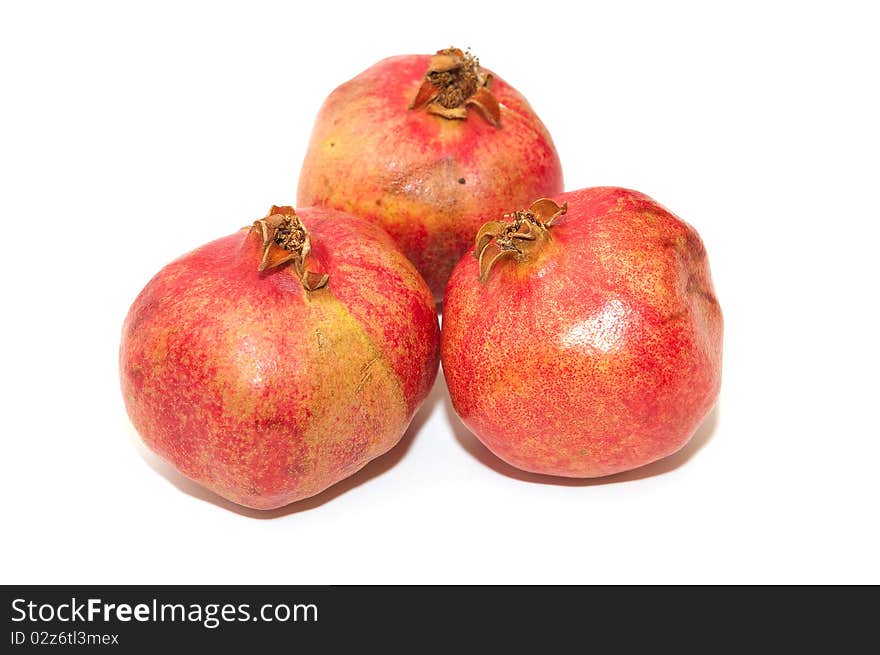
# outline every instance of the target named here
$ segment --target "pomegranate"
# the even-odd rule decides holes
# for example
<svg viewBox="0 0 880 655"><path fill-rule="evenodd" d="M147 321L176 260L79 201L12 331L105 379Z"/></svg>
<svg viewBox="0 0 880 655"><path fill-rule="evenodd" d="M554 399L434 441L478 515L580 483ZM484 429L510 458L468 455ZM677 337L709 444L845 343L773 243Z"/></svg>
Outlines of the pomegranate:
<svg viewBox="0 0 880 655"><path fill-rule="evenodd" d="M519 206L539 196L560 193L563 187L561 165L549 134L524 97L497 76L483 69L472 55L451 47L434 55L399 56L385 59L334 90L325 102L317 118L299 179L298 204L330 206L380 223L421 272L439 301L452 269L469 246L474 233L488 217L497 216L512 204Z"/></svg>
<svg viewBox="0 0 880 655"><path fill-rule="evenodd" d="M669 455L684 446L712 407L719 392L722 354L722 314L713 290L706 253L697 232L646 195L621 188L589 188L534 202L530 207L485 224L477 234L474 256L464 256L452 275L446 293L441 342L442 364L453 406L467 427L497 456L516 467L531 472L571 477L598 477L629 470Z"/></svg>
<svg viewBox="0 0 880 655"><path fill-rule="evenodd" d="M268 216L255 222L251 228L206 244L166 266L149 282L132 305L124 325L120 353L121 384L128 413L146 445L188 477L237 504L269 510L314 495L350 475L397 444L435 379L438 363L439 331L431 293L417 272L380 228L332 209L273 207Z"/></svg>

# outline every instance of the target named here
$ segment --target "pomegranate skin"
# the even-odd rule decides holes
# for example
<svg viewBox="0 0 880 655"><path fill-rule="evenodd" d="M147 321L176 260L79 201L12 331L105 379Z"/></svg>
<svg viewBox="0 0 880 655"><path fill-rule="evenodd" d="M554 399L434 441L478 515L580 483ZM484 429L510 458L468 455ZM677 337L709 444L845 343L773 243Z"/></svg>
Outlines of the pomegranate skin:
<svg viewBox="0 0 880 655"><path fill-rule="evenodd" d="M439 301L449 276L481 224L513 205L525 204L538 197L556 194L563 190L562 168L551 137L524 97L496 75L490 89L501 105L501 128L496 128L472 110L464 120L450 120L425 111L408 109L419 89L431 59L428 54L388 57L334 90L326 100L317 118L299 179L297 201L301 206L315 205L330 206L368 219L381 225L416 266Z"/></svg>
<svg viewBox="0 0 880 655"><path fill-rule="evenodd" d="M497 260L484 283L479 281L479 265L472 253L465 256L453 272L446 292L441 341L442 366L454 408L468 428L496 455L513 466L529 472L579 478L604 476L636 468L674 453L690 439L715 402L720 389L722 350L722 314L713 290L705 249L696 231L647 196L632 190L605 187L583 189L554 197L559 204L567 202L567 213L549 228L551 239L528 261Z"/></svg>
<svg viewBox="0 0 880 655"><path fill-rule="evenodd" d="M438 367L439 331L431 293L417 272L381 230L366 222L330 209L308 208L296 211L311 237L309 264L330 275L327 287L306 292L291 265L258 273L262 244L256 232L245 230L206 244L166 266L148 283L133 304L124 323L120 354L121 385L128 413L146 445L188 477L233 502L256 509L272 509L314 495L350 475L397 444L434 381Z"/></svg>

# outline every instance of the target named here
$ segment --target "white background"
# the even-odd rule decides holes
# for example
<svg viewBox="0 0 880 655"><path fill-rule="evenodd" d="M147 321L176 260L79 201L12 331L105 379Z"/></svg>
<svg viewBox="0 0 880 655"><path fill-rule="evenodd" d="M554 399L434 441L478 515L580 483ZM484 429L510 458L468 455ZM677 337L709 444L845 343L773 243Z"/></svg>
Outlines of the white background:
<svg viewBox="0 0 880 655"><path fill-rule="evenodd" d="M2 251L2 529L0 579L3 583L718 582L880 582L878 523L878 241L880 164L877 21L868 3L734 3L724 10L711 3L581 3L544 1L527 3L238 3L4 3L0 15L0 207L5 236ZM720 405L685 451L645 469L596 483L541 479L507 468L482 448L451 413L442 377L399 448L313 500L268 514L240 510L183 480L139 446L118 390L117 351L121 325L129 304L151 276L172 258L261 217L271 204L293 203L299 168L317 108L331 89L386 55L432 51L452 44L472 47L481 60L526 95L555 137L569 189L609 184L633 187L650 194L698 228L706 243L726 321L724 379Z"/></svg>

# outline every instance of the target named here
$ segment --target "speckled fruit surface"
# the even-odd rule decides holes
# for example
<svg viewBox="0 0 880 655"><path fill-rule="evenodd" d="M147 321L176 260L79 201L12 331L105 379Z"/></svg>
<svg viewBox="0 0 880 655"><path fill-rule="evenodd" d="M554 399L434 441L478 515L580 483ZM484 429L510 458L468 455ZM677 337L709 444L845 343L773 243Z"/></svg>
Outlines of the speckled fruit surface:
<svg viewBox="0 0 880 655"><path fill-rule="evenodd" d="M299 180L297 200L301 206L324 205L364 217L384 227L428 282L437 299L441 298L447 279L463 253L472 245L473 236L481 224L513 206L524 205L538 197L560 193L563 187L562 168L549 134L524 97L496 75L490 87L500 106L500 128L492 125L477 112L469 111L465 120L448 119L421 109L410 109L432 59L427 54L386 58L333 91L325 102L316 121Z"/></svg>
<svg viewBox="0 0 880 655"><path fill-rule="evenodd" d="M129 415L145 444L187 476L236 503L259 509L275 508L315 494L350 475L397 444L435 379L438 363L439 333L432 295L420 275L383 232L367 222L329 209L307 208L295 212L310 235L311 252L305 262L310 269L329 276L325 286L308 292L289 263L258 273L263 245L258 229L244 230L204 245L166 266L151 280L133 303L124 325L120 353L121 386Z"/></svg>
<svg viewBox="0 0 880 655"><path fill-rule="evenodd" d="M571 477L598 477L632 469L669 455L685 445L714 404L720 389L722 350L722 314L713 290L706 252L697 231L645 195L621 188L589 188L552 197L559 204L567 203L567 211L548 230L551 238L524 256L498 259L481 283L478 262L470 253L461 260L450 279L445 300L441 346L443 368L453 405L467 427L498 457L525 471Z"/></svg>

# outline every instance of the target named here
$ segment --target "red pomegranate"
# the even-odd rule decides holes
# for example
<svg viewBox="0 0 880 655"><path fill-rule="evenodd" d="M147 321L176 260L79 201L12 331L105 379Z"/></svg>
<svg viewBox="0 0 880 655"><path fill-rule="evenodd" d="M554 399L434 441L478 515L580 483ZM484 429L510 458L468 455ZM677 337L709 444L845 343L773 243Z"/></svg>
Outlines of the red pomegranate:
<svg viewBox="0 0 880 655"><path fill-rule="evenodd" d="M301 172L297 200L300 205L324 205L361 216L381 225L415 264L439 300L454 266L470 245L474 233L487 218L499 215L512 204L519 206L539 196L557 194L564 188L560 163L549 134L524 97L497 76L481 68L475 57L452 47L433 56L421 55L386 58L332 92L320 110Z"/></svg>
<svg viewBox="0 0 880 655"><path fill-rule="evenodd" d="M381 230L367 222L330 209L275 207L249 229L206 244L168 265L151 280L132 305L124 325L120 353L121 384L129 415L146 444L188 477L238 504L269 510L314 495L350 475L397 444L434 381L438 364L439 331L431 293L417 272Z"/></svg>
<svg viewBox="0 0 880 655"><path fill-rule="evenodd" d="M442 364L453 405L465 424L494 454L525 471L571 477L600 477L641 466L677 451L689 440L716 400L721 382L722 314L714 293L706 253L697 232L650 198L638 192L617 188L589 188L537 201L531 207L486 224L478 233L474 255L465 256L453 273L446 292L441 342Z"/></svg>

